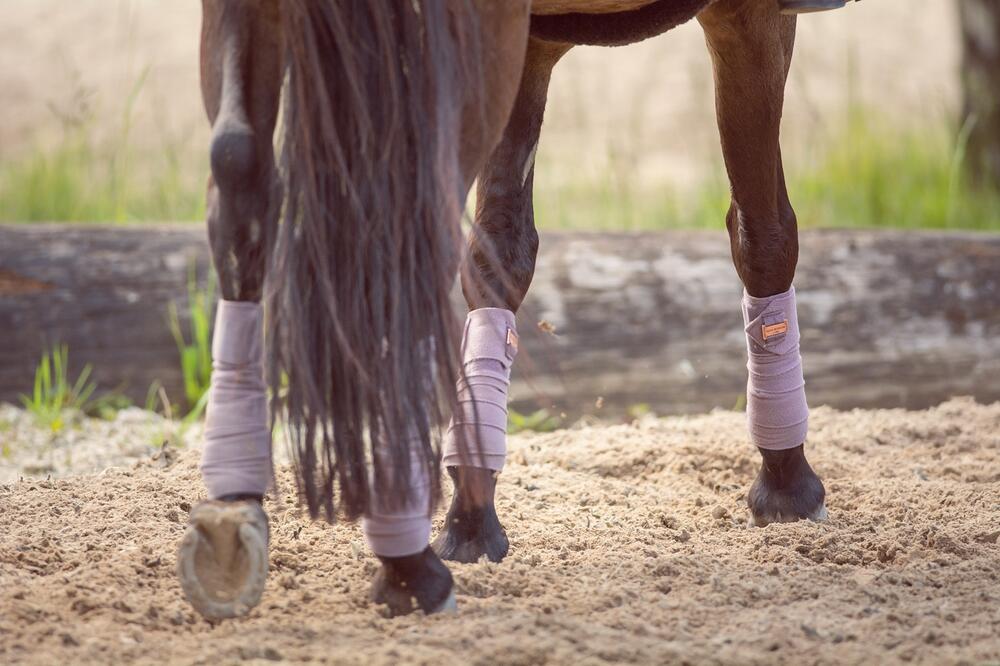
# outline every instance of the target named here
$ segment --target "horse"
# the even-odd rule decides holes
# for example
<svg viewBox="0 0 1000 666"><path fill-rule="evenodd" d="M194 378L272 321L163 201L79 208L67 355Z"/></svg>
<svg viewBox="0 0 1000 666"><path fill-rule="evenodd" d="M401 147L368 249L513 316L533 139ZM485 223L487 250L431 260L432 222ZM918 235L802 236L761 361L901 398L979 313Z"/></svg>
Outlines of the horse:
<svg viewBox="0 0 1000 666"><path fill-rule="evenodd" d="M746 290L742 301L748 352L748 426L762 463L746 498L755 524L825 517L825 488L804 455L807 418L793 282L798 253L796 219L785 187L778 131L796 24L768 0L204 0L200 68L204 104L212 129L207 207L209 244L221 294L213 336L213 366L201 467L209 498L192 509L176 560L182 589L193 607L212 622L245 614L261 600L267 573L268 524L262 501L272 482L271 423L283 418L292 453L298 496L313 518L360 520L367 543L382 564L372 585L372 599L394 615L455 609L454 583L445 562L502 561L510 546L493 500L506 452L507 391L518 342L515 316L531 285L539 242L532 211L532 180L549 84L555 65L576 45L619 46L659 35L692 19L701 23L714 67L717 119L732 198L726 221L734 264ZM441 467L445 467L455 487L441 533L431 544L431 515L441 495ZM448 300L458 275L469 312L463 329ZM478 190L473 224L466 238L460 229L465 202L474 182ZM280 152L273 146L281 108ZM439 447L434 434L447 430Z"/></svg>

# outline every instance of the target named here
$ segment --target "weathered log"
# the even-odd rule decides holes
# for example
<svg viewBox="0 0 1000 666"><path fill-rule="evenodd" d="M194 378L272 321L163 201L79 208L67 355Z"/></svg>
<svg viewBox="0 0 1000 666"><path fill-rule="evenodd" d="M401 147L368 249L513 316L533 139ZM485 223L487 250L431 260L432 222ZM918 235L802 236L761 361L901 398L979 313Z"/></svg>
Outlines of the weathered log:
<svg viewBox="0 0 1000 666"><path fill-rule="evenodd" d="M557 337L541 347L536 339L528 342L540 367L535 384L541 393L551 395L557 405L584 406L602 395L606 406L619 409L635 403L649 403L657 413L694 412L740 404L744 395L746 354L740 307L741 286L730 261L728 239L721 233L669 232L665 233L602 235L553 235L543 239L544 251L528 305L556 328ZM989 402L1000 398L1000 236L982 234L886 231L815 231L801 234L799 263L796 277L807 393L811 403L841 407L926 407L955 395L972 395ZM524 389L514 395L527 398Z"/></svg>
<svg viewBox="0 0 1000 666"><path fill-rule="evenodd" d="M637 234L544 234L534 285L519 318L524 349L515 372L514 406L523 411L542 406L572 414L593 412L600 396L606 416L642 402L658 413L696 412L740 403L745 379L745 350L739 306L741 288L730 261L726 237L717 232L665 232ZM960 233L874 231L819 231L803 233L797 278L807 391L812 405L828 404L843 408L885 406L924 407L961 393L986 401L1000 400L1000 235ZM187 276L193 261L203 276L207 268L207 246L200 226L106 227L59 225L0 226L0 400L12 401L30 389L34 367L45 346L68 343L74 372L89 362L102 389L120 389L140 401L153 381L158 379L176 399L182 394L178 354L167 324L167 304L174 302L185 312ZM540 320L555 328L554 335L538 328Z"/></svg>
<svg viewBox="0 0 1000 666"><path fill-rule="evenodd" d="M43 351L61 343L68 346L72 379L88 363L93 366L93 377L102 391L119 390L141 404L152 382L160 380L174 401L183 401L183 384L178 351L168 325L168 303L177 302L182 314L187 312L187 283L192 266L204 277L208 268L208 245L202 225L115 227L52 224L0 226L0 401L16 402L20 393L30 393L34 370Z"/></svg>

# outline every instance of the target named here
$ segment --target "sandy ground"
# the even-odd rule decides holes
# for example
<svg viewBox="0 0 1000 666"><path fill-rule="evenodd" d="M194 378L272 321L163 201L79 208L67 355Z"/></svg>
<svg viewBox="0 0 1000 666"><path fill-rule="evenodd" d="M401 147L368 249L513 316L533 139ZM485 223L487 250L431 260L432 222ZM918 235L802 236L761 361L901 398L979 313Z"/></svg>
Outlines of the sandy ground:
<svg viewBox="0 0 1000 666"><path fill-rule="evenodd" d="M129 91L137 91L131 114L130 143L158 155L168 149L193 169L204 170L208 130L200 99L197 62L201 3L187 0L2 0L0 18L0 163L17 158L39 142L50 141L67 119L93 116L98 135L121 135ZM604 180L606 170L643 182L684 186L701 180L707 172L721 178L721 158L715 121L710 66L701 28L693 22L655 39L621 49L576 48L556 67L539 155L539 186L586 177ZM958 98L959 39L954 0L879 0L853 4L844 10L801 18L785 111L783 153L791 168L807 159L825 132L837 132L850 102L877 109L898 123L937 121L954 113Z"/></svg>
<svg viewBox="0 0 1000 666"><path fill-rule="evenodd" d="M11 483L21 478L56 478L76 474L95 474L112 467L131 467L138 462L150 460L166 446L173 448L196 446L201 439L202 421L197 421L188 425L139 408L132 407L118 411L111 419L85 418L81 413L63 412L64 425L55 432L41 425L31 413L8 404L0 404L0 484Z"/></svg>
<svg viewBox="0 0 1000 666"><path fill-rule="evenodd" d="M0 663L231 663L235 662L468 663L981 663L1000 659L1000 404L983 406L958 398L926 412L814 410L809 451L829 490L830 521L747 528L743 499L757 460L745 441L742 414L726 412L514 437L499 491L499 508L512 540L511 556L502 564L454 565L460 610L456 615L388 620L365 600L377 561L365 551L356 526L311 524L291 505L289 472L282 469L279 482L285 493L266 503L272 519L272 570L264 601L248 618L213 626L195 616L183 600L173 573L174 549L191 503L201 495L196 451L67 479L19 481L0 488Z"/></svg>

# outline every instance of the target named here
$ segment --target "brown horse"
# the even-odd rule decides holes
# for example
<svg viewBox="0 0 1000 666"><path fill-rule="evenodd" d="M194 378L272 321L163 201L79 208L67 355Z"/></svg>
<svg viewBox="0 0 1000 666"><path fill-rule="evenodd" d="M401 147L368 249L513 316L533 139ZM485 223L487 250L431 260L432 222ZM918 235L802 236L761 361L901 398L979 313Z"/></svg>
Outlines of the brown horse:
<svg viewBox="0 0 1000 666"><path fill-rule="evenodd" d="M780 15L774 0L289 0L203 0L202 92L213 131L208 206L209 238L221 288L203 469L211 500L195 508L177 560L183 588L195 607L211 619L241 615L259 601L267 568L267 520L260 504L270 479L270 442L262 366L266 355L271 417L283 416L293 444L299 492L313 516L365 518L365 535L382 563L372 595L394 614L452 607L454 585L443 560L503 559L509 543L492 504L497 472L502 465L507 380L517 345L514 318L533 277L538 241L531 210L534 161L552 69L576 44L623 45L654 36L697 17L714 62L718 121L733 197L727 220L734 262L752 304L790 292L797 258L797 224L785 189L778 140L783 98L795 33L795 18ZM756 523L821 517L825 490L802 453L804 433L792 445L762 446L763 465L747 499ZM444 421L442 405L455 414L443 459L456 487L443 531L429 548L430 513L438 500L441 452L433 445L432 430ZM793 310L782 322L759 316L764 346L773 334L799 357ZM477 207L466 260L462 262L460 217L469 188L478 178ZM471 313L463 336L450 310L448 294L460 265L463 290ZM284 129L280 161L272 145L284 83ZM747 336L758 322L750 312ZM269 310L262 326L261 301Z"/></svg>

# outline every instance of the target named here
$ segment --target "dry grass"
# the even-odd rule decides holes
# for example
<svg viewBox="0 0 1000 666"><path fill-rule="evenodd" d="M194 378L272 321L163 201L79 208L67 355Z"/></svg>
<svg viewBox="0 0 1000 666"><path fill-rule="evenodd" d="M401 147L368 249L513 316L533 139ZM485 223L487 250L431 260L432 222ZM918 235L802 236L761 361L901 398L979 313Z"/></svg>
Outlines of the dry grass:
<svg viewBox="0 0 1000 666"><path fill-rule="evenodd" d="M79 0L71 5L52 0L7 0L5 25L0 27L0 87L11 93L0 115L0 221L202 219L208 131L200 102L197 75L198 4L159 0ZM906 226L998 228L997 196L968 191L952 166L962 151L956 118L958 45L953 3L948 0L925 0L916 12L909 0L883 0L802 19L786 104L783 147L793 200L804 226ZM710 68L699 27L691 23L663 37L623 49L576 49L558 66L551 91L535 186L539 223L546 228L623 229L721 226L727 195L713 110Z"/></svg>

